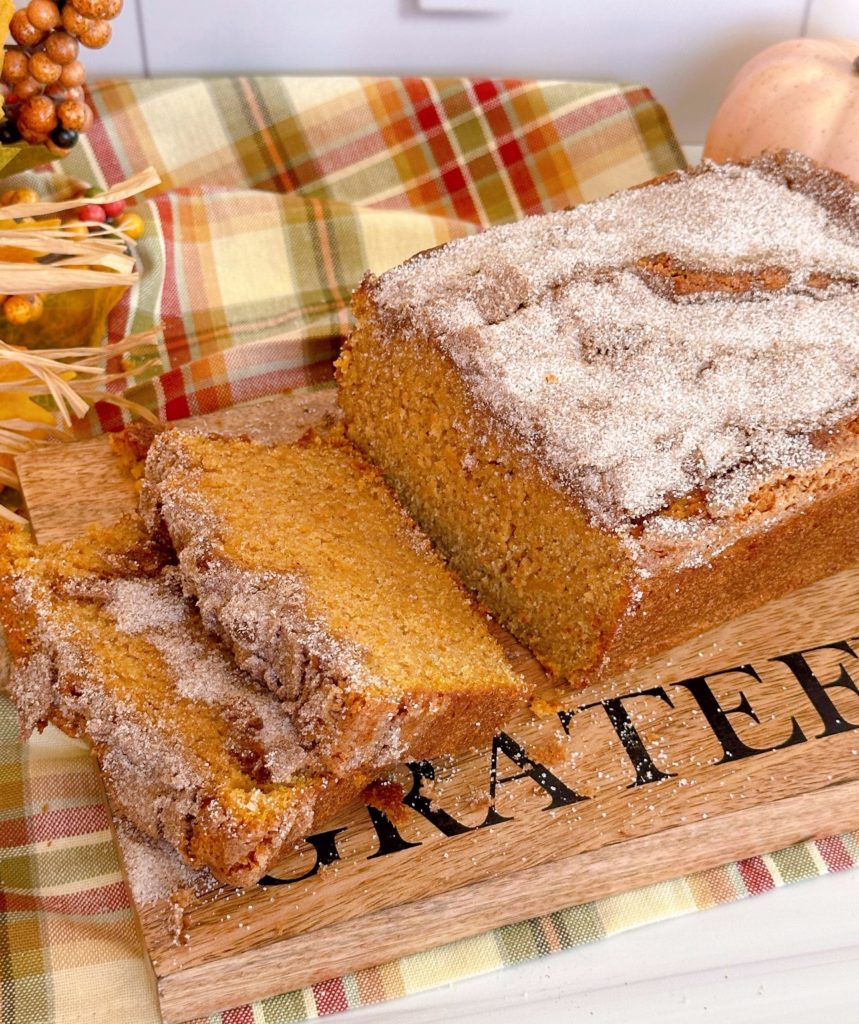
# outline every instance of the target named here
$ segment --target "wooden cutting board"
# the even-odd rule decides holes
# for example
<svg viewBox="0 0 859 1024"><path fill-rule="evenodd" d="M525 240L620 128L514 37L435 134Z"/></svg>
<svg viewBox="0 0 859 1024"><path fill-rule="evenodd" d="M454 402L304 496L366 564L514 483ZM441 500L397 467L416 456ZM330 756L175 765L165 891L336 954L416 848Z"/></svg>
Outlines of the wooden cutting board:
<svg viewBox="0 0 859 1024"><path fill-rule="evenodd" d="M562 711L525 714L510 722L491 749L476 750L450 763L401 766L371 799L348 807L254 888L213 893L186 906L178 943L175 939L175 908L164 903L138 908L144 941L154 969L165 1021L178 1021L323 980L525 918L788 845L809 838L859 827L859 583L859 567L827 579L750 613L676 648L658 660L585 692L553 694L534 660L499 628L497 634L517 668L535 680ZM17 461L25 497L39 541L73 536L89 521L108 520L134 505L134 488L104 438L30 453ZM287 396L193 421L196 425L272 438L291 438L335 409L332 389Z"/></svg>

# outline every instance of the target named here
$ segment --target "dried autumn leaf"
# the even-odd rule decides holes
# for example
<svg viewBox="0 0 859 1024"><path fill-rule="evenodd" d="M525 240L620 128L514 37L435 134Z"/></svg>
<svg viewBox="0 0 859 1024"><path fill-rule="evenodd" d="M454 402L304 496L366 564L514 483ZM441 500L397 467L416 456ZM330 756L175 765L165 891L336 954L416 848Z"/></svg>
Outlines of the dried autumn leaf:
<svg viewBox="0 0 859 1024"><path fill-rule="evenodd" d="M0 364L0 424L15 420L31 423L55 424L55 415L34 401L29 389L13 390L6 390L10 385L29 383L32 379L32 375L25 367L17 363Z"/></svg>
<svg viewBox="0 0 859 1024"><path fill-rule="evenodd" d="M53 424L55 416L46 409L34 402L28 393L24 391L10 391L0 394L0 422L13 419L19 419L27 422Z"/></svg>
<svg viewBox="0 0 859 1024"><path fill-rule="evenodd" d="M44 310L40 319L23 325L3 324L2 329L3 340L14 346L49 349L59 347L80 347L100 345L106 333L109 314L123 296L125 289L122 285L106 288L49 294L44 296Z"/></svg>

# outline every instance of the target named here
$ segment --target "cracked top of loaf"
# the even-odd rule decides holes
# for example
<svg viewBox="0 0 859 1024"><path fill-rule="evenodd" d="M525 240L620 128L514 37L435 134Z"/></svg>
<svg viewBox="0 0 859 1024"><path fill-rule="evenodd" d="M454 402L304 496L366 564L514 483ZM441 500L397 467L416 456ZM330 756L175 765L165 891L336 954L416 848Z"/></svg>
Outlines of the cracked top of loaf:
<svg viewBox="0 0 859 1024"><path fill-rule="evenodd" d="M808 472L826 456L829 435L859 414L859 197L849 180L798 154L782 152L741 165L703 165L568 211L532 218L450 243L366 282L387 331L430 337L454 361L474 397L536 454L553 478L582 500L596 521L616 530L662 512L683 495L703 494L713 514L725 515L745 504L756 489L786 471Z"/></svg>

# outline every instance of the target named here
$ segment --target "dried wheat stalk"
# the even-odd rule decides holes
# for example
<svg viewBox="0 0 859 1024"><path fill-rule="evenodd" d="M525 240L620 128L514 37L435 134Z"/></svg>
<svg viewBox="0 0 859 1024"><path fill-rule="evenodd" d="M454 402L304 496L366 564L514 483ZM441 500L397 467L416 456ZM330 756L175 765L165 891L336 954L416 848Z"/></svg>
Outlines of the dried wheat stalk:
<svg viewBox="0 0 859 1024"><path fill-rule="evenodd" d="M108 389L110 384L140 373L158 363L157 359L147 360L131 372L108 373L105 364L111 359L152 344L159 337L160 329L151 329L102 347L32 350L17 348L0 341L0 367L14 365L18 372L13 379L0 380L0 403L5 392L25 393L29 396L50 396L55 406L54 423L16 419L0 420L0 455L13 456L37 446L71 438L70 429L75 420L85 415L95 402L104 401L129 410L154 423L158 419L147 409ZM17 475L10 469L0 465L0 486L18 487ZM0 502L0 517L17 522L25 521Z"/></svg>

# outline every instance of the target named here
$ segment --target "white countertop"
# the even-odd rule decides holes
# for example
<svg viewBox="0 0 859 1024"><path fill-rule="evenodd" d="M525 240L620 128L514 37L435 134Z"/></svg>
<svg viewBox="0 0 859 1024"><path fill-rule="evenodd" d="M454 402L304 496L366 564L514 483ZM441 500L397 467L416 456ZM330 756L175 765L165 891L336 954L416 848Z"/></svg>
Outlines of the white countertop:
<svg viewBox="0 0 859 1024"><path fill-rule="evenodd" d="M793 884L766 894L632 930L601 941L412 996L347 1012L348 1024L428 1024L442 1021L460 1024L558 1024L574 1020L600 1024L694 1024L719 1021L790 1024L821 1021L831 1024L859 1021L859 869Z"/></svg>

